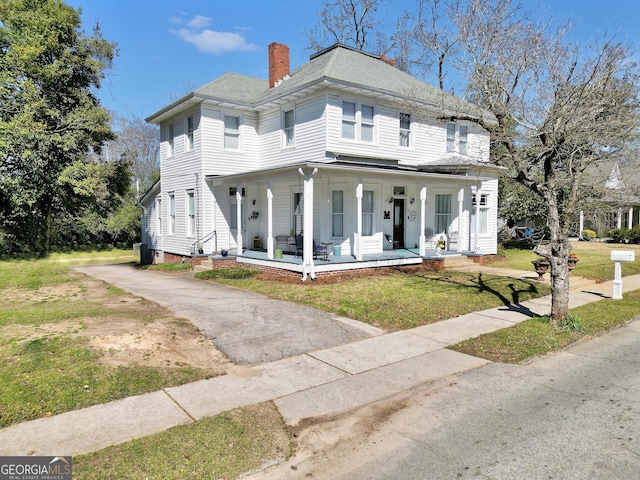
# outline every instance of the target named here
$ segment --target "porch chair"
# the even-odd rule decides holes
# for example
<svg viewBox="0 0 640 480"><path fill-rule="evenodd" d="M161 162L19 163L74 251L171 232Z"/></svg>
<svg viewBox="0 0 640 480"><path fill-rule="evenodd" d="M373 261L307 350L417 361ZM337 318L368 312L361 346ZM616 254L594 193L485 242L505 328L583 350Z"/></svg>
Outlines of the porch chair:
<svg viewBox="0 0 640 480"><path fill-rule="evenodd" d="M275 249L279 249L283 251L284 252L288 252L289 250L289 241L288 243L289 236L287 235L276 235L275 238L276 243L275 248Z"/></svg>
<svg viewBox="0 0 640 480"><path fill-rule="evenodd" d="M301 235L295 235L295 257L302 256L303 254L303 236Z"/></svg>
<svg viewBox="0 0 640 480"><path fill-rule="evenodd" d="M319 256L323 260L328 261L328 249L326 245L322 245L318 246L314 239L313 244L313 255L314 259L318 259Z"/></svg>
<svg viewBox="0 0 640 480"><path fill-rule="evenodd" d="M394 248L393 240L392 239L391 235L387 234L384 234L384 241L383 250L393 250Z"/></svg>

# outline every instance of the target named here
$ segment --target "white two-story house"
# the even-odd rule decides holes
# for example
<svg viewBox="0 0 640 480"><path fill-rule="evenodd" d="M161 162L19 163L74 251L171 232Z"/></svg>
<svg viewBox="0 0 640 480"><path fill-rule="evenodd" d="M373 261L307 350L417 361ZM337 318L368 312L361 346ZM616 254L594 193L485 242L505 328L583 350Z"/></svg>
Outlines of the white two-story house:
<svg viewBox="0 0 640 480"><path fill-rule="evenodd" d="M237 261L298 271L305 277L317 271L420 262L437 255L496 254L498 169L489 163L489 133L472 120L496 121L490 113L423 82L393 66L394 62L338 44L312 55L307 63L290 72L288 46L276 43L269 45L269 81L229 73L199 88L146 119L161 127L161 180L140 199L143 207L143 243L156 261L229 252ZM318 247L328 247L318 261Z"/></svg>

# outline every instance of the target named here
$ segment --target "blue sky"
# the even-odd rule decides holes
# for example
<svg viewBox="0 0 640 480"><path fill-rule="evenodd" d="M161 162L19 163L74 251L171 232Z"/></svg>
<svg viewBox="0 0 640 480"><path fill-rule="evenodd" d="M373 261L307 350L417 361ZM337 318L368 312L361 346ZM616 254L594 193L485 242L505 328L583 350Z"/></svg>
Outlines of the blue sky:
<svg viewBox="0 0 640 480"><path fill-rule="evenodd" d="M83 26L88 33L97 21L105 38L118 43L119 55L98 93L104 106L121 115L147 117L181 96L229 71L266 79L268 75L267 60L267 46L273 42L286 43L290 48L292 70L307 61L311 52L305 49L308 43L304 32L315 26L323 0L190 0L179 2L172 0L65 0L75 8L81 7ZM636 0L520 0L526 8L551 15L557 21L573 20L572 37L587 43L603 32L618 32L619 36L640 48L640 2ZM390 18L414 3L408 0L390 0L385 7Z"/></svg>

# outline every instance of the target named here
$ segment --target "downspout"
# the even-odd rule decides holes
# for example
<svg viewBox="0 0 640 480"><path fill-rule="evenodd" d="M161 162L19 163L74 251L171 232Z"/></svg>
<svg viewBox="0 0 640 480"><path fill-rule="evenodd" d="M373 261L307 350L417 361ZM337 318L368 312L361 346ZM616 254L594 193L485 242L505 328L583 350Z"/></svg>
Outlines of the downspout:
<svg viewBox="0 0 640 480"><path fill-rule="evenodd" d="M426 237L425 233L426 225L426 207L427 189L426 185L423 185L420 190L420 223L419 252L421 257L424 257L426 254Z"/></svg>
<svg viewBox="0 0 640 480"><path fill-rule="evenodd" d="M272 205L273 201L273 194L271 185L271 181L269 178L267 181L267 259L272 260L274 257L273 230L273 209Z"/></svg>

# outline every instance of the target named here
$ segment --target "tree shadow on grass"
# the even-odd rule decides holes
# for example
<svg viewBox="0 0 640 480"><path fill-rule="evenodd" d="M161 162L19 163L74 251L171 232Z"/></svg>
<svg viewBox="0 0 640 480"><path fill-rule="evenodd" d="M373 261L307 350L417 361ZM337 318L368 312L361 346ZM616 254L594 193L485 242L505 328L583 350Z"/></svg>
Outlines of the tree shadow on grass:
<svg viewBox="0 0 640 480"><path fill-rule="evenodd" d="M479 293L490 293L499 299L507 309L502 311L510 311L520 313L531 318L541 316L520 303L520 299L523 294L529 294L528 300L542 296L535 282L537 281L520 280L520 282L526 284L526 288L522 288L512 282L506 285L510 290L508 296L502 292L491 286L492 280L497 278L491 275L490 280L486 281L481 272L464 277L464 282L457 278L444 275L440 277L429 277L431 279L455 285L474 289ZM509 277L499 277L503 279Z"/></svg>

